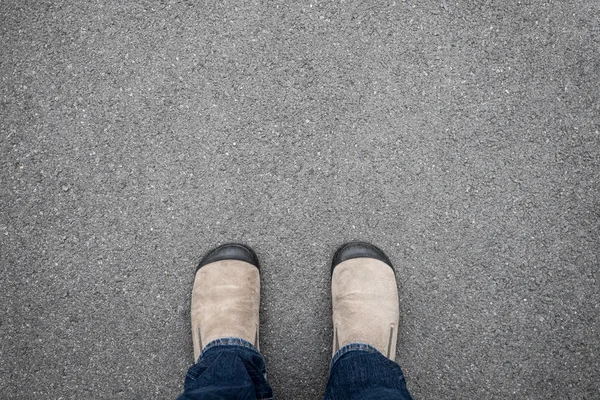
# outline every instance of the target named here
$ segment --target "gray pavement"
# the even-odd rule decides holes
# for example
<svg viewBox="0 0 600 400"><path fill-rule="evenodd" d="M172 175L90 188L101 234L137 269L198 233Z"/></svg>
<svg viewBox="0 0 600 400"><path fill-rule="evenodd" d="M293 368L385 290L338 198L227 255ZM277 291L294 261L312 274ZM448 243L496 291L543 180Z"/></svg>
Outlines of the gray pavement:
<svg viewBox="0 0 600 400"><path fill-rule="evenodd" d="M596 1L455 1L291 2L95 1L0 1L0 337L0 399L167 399L177 397L192 356L188 308L195 264L206 251L222 242L241 241L254 247L262 262L262 348L277 399L320 399L326 383L331 347L329 261L337 245L352 239L369 240L386 250L396 267L401 298L402 324L397 355L415 399L600 399L599 179L600 175L600 3Z"/></svg>

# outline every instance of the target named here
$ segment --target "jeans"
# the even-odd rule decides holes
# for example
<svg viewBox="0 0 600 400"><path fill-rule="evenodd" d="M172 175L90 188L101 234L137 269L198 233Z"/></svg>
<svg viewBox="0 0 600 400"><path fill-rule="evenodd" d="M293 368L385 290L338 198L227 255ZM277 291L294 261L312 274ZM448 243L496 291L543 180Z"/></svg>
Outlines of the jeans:
<svg viewBox="0 0 600 400"><path fill-rule="evenodd" d="M273 398L272 390L266 379L266 367L263 357L251 343L239 338L222 338L209 343L202 352L196 364L189 368L185 379L184 392L177 400L214 400L218 399L237 400L267 400ZM329 379L325 393L325 400L412 400L407 388L400 366L387 358L372 346L360 343L351 343L338 350L331 361Z"/></svg>

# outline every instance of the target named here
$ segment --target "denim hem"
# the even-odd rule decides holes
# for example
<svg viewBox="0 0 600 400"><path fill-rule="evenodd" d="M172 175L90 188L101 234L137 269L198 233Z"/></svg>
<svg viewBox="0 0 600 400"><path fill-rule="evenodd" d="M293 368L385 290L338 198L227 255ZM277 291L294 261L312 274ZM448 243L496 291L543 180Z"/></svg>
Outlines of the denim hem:
<svg viewBox="0 0 600 400"><path fill-rule="evenodd" d="M233 337L225 337L223 338L219 338L212 341L207 344L203 349L199 357L200 360L206 352L210 349L215 347L228 346L237 346L249 349L254 351L259 354L260 354L259 350L251 343L241 338Z"/></svg>
<svg viewBox="0 0 600 400"><path fill-rule="evenodd" d="M330 374L335 364L342 356L351 351L360 351L370 353L378 353L384 355L374 347L368 344L355 342L356 343L351 343L344 346L337 351L332 358L330 364Z"/></svg>

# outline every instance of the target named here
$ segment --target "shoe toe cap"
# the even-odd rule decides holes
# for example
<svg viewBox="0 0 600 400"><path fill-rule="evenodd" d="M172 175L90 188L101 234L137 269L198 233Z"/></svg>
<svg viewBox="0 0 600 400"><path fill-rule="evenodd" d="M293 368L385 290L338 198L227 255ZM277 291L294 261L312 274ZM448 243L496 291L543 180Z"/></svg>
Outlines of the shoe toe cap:
<svg viewBox="0 0 600 400"><path fill-rule="evenodd" d="M347 260L358 258L371 258L379 260L393 268L392 263L384 252L376 246L365 242L351 242L343 245L337 250L333 258L332 265L332 271L339 264Z"/></svg>
<svg viewBox="0 0 600 400"><path fill-rule="evenodd" d="M228 243L220 246L212 250L202 258L197 268L198 269L205 265L219 261L228 260L240 260L251 264L259 268L259 262L256 253L248 246L242 244L232 243Z"/></svg>

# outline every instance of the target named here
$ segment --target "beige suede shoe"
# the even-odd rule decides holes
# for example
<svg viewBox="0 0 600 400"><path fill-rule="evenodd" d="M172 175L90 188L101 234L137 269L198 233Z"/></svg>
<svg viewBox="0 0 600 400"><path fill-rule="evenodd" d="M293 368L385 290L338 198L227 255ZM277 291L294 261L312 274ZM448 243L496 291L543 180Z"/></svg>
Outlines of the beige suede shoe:
<svg viewBox="0 0 600 400"><path fill-rule="evenodd" d="M259 263L256 255L252 249L246 246L238 244L225 244L211 251L203 258L198 267L195 278L192 296L191 315L193 344L194 348L194 360L197 360L203 348L210 342L216 339L227 337L241 338L251 343L258 348L259 344L259 319L260 285Z"/></svg>
<svg viewBox="0 0 600 400"><path fill-rule="evenodd" d="M350 343L356 342L370 344L391 360L395 360L399 318L399 303L395 275L391 262L382 250L370 244L361 242L356 242L343 245L335 253L332 264L332 291L334 335L333 354L342 347Z"/></svg>

